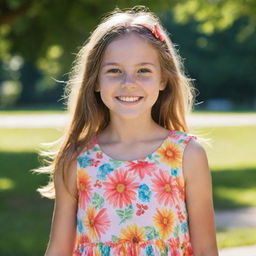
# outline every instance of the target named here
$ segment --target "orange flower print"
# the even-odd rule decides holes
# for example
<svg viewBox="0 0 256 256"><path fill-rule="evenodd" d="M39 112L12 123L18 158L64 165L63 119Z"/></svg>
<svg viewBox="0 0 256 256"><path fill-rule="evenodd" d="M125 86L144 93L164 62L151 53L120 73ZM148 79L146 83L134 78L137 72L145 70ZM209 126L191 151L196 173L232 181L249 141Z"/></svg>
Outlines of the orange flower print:
<svg viewBox="0 0 256 256"><path fill-rule="evenodd" d="M180 166L182 158L182 153L178 145L167 140L163 144L157 151L157 152L160 156L163 162L164 162L169 166L173 168L176 168Z"/></svg>
<svg viewBox="0 0 256 256"><path fill-rule="evenodd" d="M97 239L97 240L102 236L100 235L105 234L110 225L110 221L106 212L106 208L102 208L96 215L96 211L95 208L90 206L87 209L86 215L84 216L83 221L84 226L88 229L90 239Z"/></svg>
<svg viewBox="0 0 256 256"><path fill-rule="evenodd" d="M83 235L78 235L77 238L77 242L76 240L77 244L75 250L74 248L73 256L82 256L82 254L83 250L87 243L91 242L90 241L87 235L85 234L81 234Z"/></svg>
<svg viewBox="0 0 256 256"><path fill-rule="evenodd" d="M138 246L139 243L144 242L145 242L145 237L143 229L143 227L139 227L135 224L131 225L128 225L126 229L122 228L120 232L121 232L121 236L119 240L119 241L121 244L125 244L126 243L128 245L126 249L125 247L126 250L120 251L122 252L117 255L123 255L132 256L141 255L140 252L140 246Z"/></svg>
<svg viewBox="0 0 256 256"><path fill-rule="evenodd" d="M164 239L156 239L155 243L156 247L159 251L160 252L164 253L165 251L166 246L164 241L162 240ZM163 254L161 255L165 255L167 254Z"/></svg>
<svg viewBox="0 0 256 256"><path fill-rule="evenodd" d="M154 163L150 163L146 161L137 160L139 161L135 162L129 162L128 168L129 166L129 171L133 171L134 174L136 174L138 173L140 177L140 179L142 179L144 178L146 174L150 176L152 176L152 172L156 170L156 164Z"/></svg>
<svg viewBox="0 0 256 256"><path fill-rule="evenodd" d="M126 229L122 228L120 232L121 232L121 236L119 240L121 243L127 242L135 244L142 242L145 240L144 234L143 227L139 227L135 224L134 224L126 226Z"/></svg>
<svg viewBox="0 0 256 256"><path fill-rule="evenodd" d="M157 209L157 213L153 216L153 219L155 226L159 233L162 239L164 239L168 237L172 231L174 226L174 214L172 210L163 208L162 210Z"/></svg>
<svg viewBox="0 0 256 256"><path fill-rule="evenodd" d="M181 210L181 207L177 204L176 206L178 218L181 224L186 218L185 217L185 216Z"/></svg>
<svg viewBox="0 0 256 256"><path fill-rule="evenodd" d="M159 175L157 174L155 174L155 178L152 179L153 184L152 185L152 191L156 192L156 196L159 203L164 203L165 206L174 204L178 199L178 191L174 182L174 179L169 175L168 171L165 171L160 169L159 171Z"/></svg>
<svg viewBox="0 0 256 256"><path fill-rule="evenodd" d="M177 189L179 193L180 200L183 201L185 200L185 195L184 182L183 178L179 177L175 177L174 179L176 184Z"/></svg>
<svg viewBox="0 0 256 256"><path fill-rule="evenodd" d="M114 173L108 176L109 182L105 182L103 183L105 187L105 192L104 194L109 202L111 204L115 207L123 208L121 207L126 206L131 205L132 201L132 200L136 199L136 194L135 190L136 190L139 184L134 182L135 178L131 176L129 172L126 172L122 169L114 171Z"/></svg>
<svg viewBox="0 0 256 256"><path fill-rule="evenodd" d="M79 200L80 207L84 210L87 204L90 200L91 192L92 194L92 189L90 180L90 176L88 174L85 170L86 169L79 169L77 173L78 179Z"/></svg>

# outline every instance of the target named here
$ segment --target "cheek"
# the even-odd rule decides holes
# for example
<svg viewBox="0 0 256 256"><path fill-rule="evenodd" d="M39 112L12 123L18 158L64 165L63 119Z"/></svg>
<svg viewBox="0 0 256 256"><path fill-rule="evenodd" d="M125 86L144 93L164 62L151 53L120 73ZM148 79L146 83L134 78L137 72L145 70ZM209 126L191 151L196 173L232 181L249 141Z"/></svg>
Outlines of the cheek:
<svg viewBox="0 0 256 256"><path fill-rule="evenodd" d="M116 77L112 76L114 77L103 77L99 79L99 88L102 90L106 89L111 90L118 84L119 84L121 79L120 77Z"/></svg>

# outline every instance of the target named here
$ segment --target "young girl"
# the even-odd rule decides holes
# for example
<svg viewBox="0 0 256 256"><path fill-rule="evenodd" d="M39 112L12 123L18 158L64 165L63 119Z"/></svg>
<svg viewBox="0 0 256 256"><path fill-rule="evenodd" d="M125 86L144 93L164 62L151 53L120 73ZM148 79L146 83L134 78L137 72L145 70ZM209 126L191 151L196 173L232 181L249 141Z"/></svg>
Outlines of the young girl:
<svg viewBox="0 0 256 256"><path fill-rule="evenodd" d="M214 214L212 201L211 178L205 152L194 136L189 134L185 116L192 104L193 91L189 80L183 73L180 59L159 20L155 15L143 8L134 8L126 11L116 10L105 17L79 52L68 86L69 92L68 108L71 118L57 151L49 168L53 181L43 188L39 189L42 195L56 199L49 244L45 256L129 255L214 256L218 255L215 235Z"/></svg>

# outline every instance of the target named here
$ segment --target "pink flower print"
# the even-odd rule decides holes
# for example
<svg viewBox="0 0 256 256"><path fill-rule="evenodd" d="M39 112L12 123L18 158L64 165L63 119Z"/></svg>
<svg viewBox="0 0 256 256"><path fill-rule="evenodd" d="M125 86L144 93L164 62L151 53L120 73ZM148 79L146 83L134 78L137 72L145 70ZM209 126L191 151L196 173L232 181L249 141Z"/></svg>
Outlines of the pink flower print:
<svg viewBox="0 0 256 256"><path fill-rule="evenodd" d="M136 162L130 161L128 167L129 167L128 171L134 171L132 172L136 175L138 173L140 177L140 179L142 179L144 178L146 174L150 176L152 176L152 171L153 173L156 169L156 164L154 163L150 163L146 161L137 160L139 161Z"/></svg>
<svg viewBox="0 0 256 256"><path fill-rule="evenodd" d="M135 192L137 188L139 183L134 182L135 177L131 176L128 172L126 172L122 169L118 170L115 170L113 174L108 175L109 182L105 182L103 183L105 187L105 191L104 195L106 196L109 203L116 207L122 208L123 206L127 206L131 204L133 199L134 201L136 197L136 192Z"/></svg>
<svg viewBox="0 0 256 256"><path fill-rule="evenodd" d="M168 171L165 171L160 169L159 171L159 175L155 173L155 177L152 180L153 184L152 187L152 191L156 192L156 197L159 202L160 203L164 203L165 206L174 204L178 199L178 191L175 183L174 182L173 178L169 175Z"/></svg>

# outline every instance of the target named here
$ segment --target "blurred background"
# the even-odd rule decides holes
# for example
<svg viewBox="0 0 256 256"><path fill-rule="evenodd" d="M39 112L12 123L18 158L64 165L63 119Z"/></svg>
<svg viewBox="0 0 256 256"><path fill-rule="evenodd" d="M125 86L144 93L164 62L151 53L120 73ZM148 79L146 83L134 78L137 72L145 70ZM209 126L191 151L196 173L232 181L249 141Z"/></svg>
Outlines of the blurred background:
<svg viewBox="0 0 256 256"><path fill-rule="evenodd" d="M53 205L53 200L44 199L35 191L37 187L45 185L48 179L45 175L36 175L28 171L40 165L37 152L42 148L40 143L53 141L60 136L66 119L63 96L65 83L56 81L67 81L70 70L76 54L97 24L101 21L105 13L112 11L115 7L126 8L136 5L145 5L158 14L161 19L184 62L186 74L194 80L194 84L197 89L197 103L189 120L193 132L210 139L211 146L206 146L212 173L214 205L216 211L218 247L223 248L256 244L256 223L250 220L251 212L256 213L256 138L256 32L256 0L181 0L136 1L122 0L118 1L88 0L0 0L0 227L0 255L43 255L48 241Z"/></svg>

